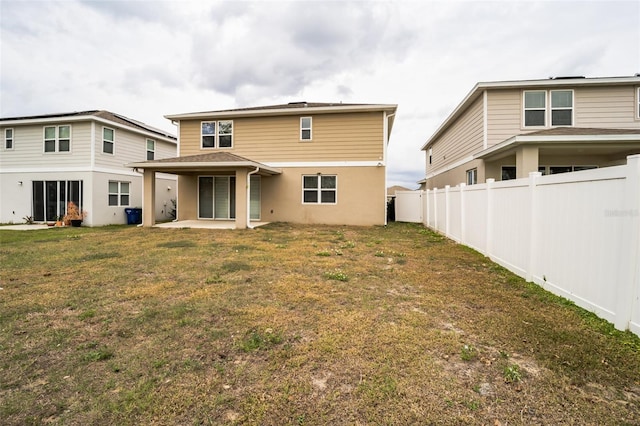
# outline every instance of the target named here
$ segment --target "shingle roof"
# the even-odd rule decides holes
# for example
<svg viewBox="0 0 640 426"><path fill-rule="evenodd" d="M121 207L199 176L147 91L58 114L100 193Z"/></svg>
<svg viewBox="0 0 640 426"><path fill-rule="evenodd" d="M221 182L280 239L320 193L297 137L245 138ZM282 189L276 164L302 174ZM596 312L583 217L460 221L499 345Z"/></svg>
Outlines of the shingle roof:
<svg viewBox="0 0 640 426"><path fill-rule="evenodd" d="M636 134L640 134L640 129L618 129L596 128L565 127L557 127L555 128L548 129L522 134L528 136L572 136L595 135L615 135Z"/></svg>
<svg viewBox="0 0 640 426"><path fill-rule="evenodd" d="M4 117L0 118L1 121L18 121L56 118L92 116L100 118L125 126L153 133L173 139L177 139L174 135L141 122L106 110L90 110L86 111L81 111L61 113L47 114L29 116L9 117Z"/></svg>
<svg viewBox="0 0 640 426"><path fill-rule="evenodd" d="M254 162L256 161L227 152L211 152L213 153L200 154L161 159L157 160L151 160L141 163L239 163Z"/></svg>

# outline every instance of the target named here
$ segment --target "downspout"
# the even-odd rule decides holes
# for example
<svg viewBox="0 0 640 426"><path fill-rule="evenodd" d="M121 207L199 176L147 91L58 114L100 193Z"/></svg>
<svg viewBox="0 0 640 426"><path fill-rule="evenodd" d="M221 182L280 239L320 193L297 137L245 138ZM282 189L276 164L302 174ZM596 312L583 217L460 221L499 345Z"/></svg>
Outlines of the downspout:
<svg viewBox="0 0 640 426"><path fill-rule="evenodd" d="M253 171L248 173L247 176L247 228L250 229L254 229L250 222L251 218L250 217L250 206L251 208L250 201L250 186L251 188L250 181L251 175L252 175L256 173L261 169L258 167Z"/></svg>
<svg viewBox="0 0 640 426"><path fill-rule="evenodd" d="M387 157L387 149L389 141L389 121L391 117L395 116L396 112L388 115L385 114L385 119L383 127L384 135L383 134L384 139L383 154L383 163L385 166L384 191L384 202L385 208L384 223L385 227L388 223L387 218L388 217L387 206L387 188L386 190L388 184L387 179L386 167Z"/></svg>

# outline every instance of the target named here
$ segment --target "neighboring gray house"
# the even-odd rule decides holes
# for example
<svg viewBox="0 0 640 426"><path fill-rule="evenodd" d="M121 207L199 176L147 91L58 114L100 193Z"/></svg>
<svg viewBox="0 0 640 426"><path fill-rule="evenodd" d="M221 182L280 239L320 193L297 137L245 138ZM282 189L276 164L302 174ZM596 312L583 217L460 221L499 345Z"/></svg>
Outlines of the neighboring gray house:
<svg viewBox="0 0 640 426"><path fill-rule="evenodd" d="M88 212L84 222L88 226L128 223L125 208L142 206L142 175L124 165L131 162L172 157L177 156L177 141L175 136L124 116L102 110L20 117L0 118L0 223L22 223L25 217L30 216L37 222L50 222L65 214L67 203L72 201ZM172 204L171 200L176 198L176 176L157 174L155 216L157 220L168 220Z"/></svg>

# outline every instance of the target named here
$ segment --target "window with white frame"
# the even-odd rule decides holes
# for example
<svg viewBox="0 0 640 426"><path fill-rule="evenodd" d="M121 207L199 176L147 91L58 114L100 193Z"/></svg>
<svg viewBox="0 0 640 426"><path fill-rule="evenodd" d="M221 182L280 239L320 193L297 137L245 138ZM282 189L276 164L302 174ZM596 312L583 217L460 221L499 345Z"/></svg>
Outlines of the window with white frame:
<svg viewBox="0 0 640 426"><path fill-rule="evenodd" d="M14 132L13 128L6 128L4 132L4 148L7 150L12 150L14 147Z"/></svg>
<svg viewBox="0 0 640 426"><path fill-rule="evenodd" d="M640 120L640 87L638 87L637 90L637 118L639 118Z"/></svg>
<svg viewBox="0 0 640 426"><path fill-rule="evenodd" d="M114 181L108 181L108 206L128 206L130 201L130 182Z"/></svg>
<svg viewBox="0 0 640 426"><path fill-rule="evenodd" d="M524 91L524 127L542 127L546 125L546 91Z"/></svg>
<svg viewBox="0 0 640 426"><path fill-rule="evenodd" d="M467 177L466 181L467 185L472 185L477 184L477 168L472 168L474 169L467 170L466 173L466 177Z"/></svg>
<svg viewBox="0 0 640 426"><path fill-rule="evenodd" d="M146 139L146 159L149 160L154 160L155 158L155 141L150 139Z"/></svg>
<svg viewBox="0 0 640 426"><path fill-rule="evenodd" d="M108 154L114 154L115 142L115 130L103 126L103 135L102 152Z"/></svg>
<svg viewBox="0 0 640 426"><path fill-rule="evenodd" d="M312 118L310 117L301 117L300 120L300 140L312 140Z"/></svg>
<svg viewBox="0 0 640 426"><path fill-rule="evenodd" d="M551 96L551 126L573 126L573 90L553 90L550 92Z"/></svg>
<svg viewBox="0 0 640 426"><path fill-rule="evenodd" d="M71 126L67 125L62 125L58 126L44 126L44 153L61 152L70 152L71 134Z"/></svg>
<svg viewBox="0 0 640 426"><path fill-rule="evenodd" d="M206 121L201 122L201 148L233 148L233 120L222 120L220 121Z"/></svg>
<svg viewBox="0 0 640 426"><path fill-rule="evenodd" d="M337 204L337 175L326 175L318 174L316 175L303 175L303 204Z"/></svg>

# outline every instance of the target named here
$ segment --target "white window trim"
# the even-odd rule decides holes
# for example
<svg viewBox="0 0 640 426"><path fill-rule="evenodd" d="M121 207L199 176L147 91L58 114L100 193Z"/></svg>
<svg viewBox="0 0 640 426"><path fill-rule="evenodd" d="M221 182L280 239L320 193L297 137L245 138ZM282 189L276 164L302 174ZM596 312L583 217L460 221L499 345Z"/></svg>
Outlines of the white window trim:
<svg viewBox="0 0 640 426"><path fill-rule="evenodd" d="M217 149L232 149L234 145L234 138L233 134L234 122L233 120L218 120L215 131L216 134L214 138L214 142ZM220 144L220 130L219 132L221 122L230 122L231 124L231 133L229 134L225 134L221 135L224 136L230 135L231 137L231 145L228 147L221 147Z"/></svg>
<svg viewBox="0 0 640 426"><path fill-rule="evenodd" d="M305 142L314 140L313 139L313 129L312 131L313 125L313 120L311 116L307 116L303 117L300 117L300 131L299 133L300 141L305 141ZM303 130L308 130L309 132L309 138L304 140L303 136ZM303 127L303 120L305 119L309 119L309 127Z"/></svg>
<svg viewBox="0 0 640 426"><path fill-rule="evenodd" d="M523 90L522 93L522 128L525 129L531 129L544 128L548 127L548 109L549 103L548 94L546 90ZM537 92L541 92L545 94L544 117L545 121L544 125L532 126L534 125L528 126L526 124L526 111L530 110L535 111L542 109L540 108L525 108L526 97L526 93L535 93Z"/></svg>
<svg viewBox="0 0 640 426"><path fill-rule="evenodd" d="M69 124L62 124L58 125L43 126L43 139L42 152L47 155L52 154L70 154L72 151L72 126ZM60 151L60 147L59 142L60 142L59 131L60 127L69 127L69 149L66 151ZM45 151L46 129L46 128L53 127L54 129L54 151Z"/></svg>
<svg viewBox="0 0 640 426"><path fill-rule="evenodd" d="M112 128L104 126L102 126L101 147L101 153L107 155L114 156L116 153L116 130ZM113 133L113 141L109 141L105 139L105 135L104 133L105 129L111 130ZM109 142L113 144L113 148L112 153L105 152L105 142Z"/></svg>
<svg viewBox="0 0 640 426"><path fill-rule="evenodd" d="M127 207L131 205L131 182L127 181L123 181L109 180L108 183L108 188L107 207ZM117 192L110 192L110 183L117 183L118 187ZM109 203L109 198L114 194L117 198L117 204L114 205ZM126 195L130 198L128 204L121 204L122 195ZM130 190L126 193L122 192L122 183L128 184Z"/></svg>
<svg viewBox="0 0 640 426"><path fill-rule="evenodd" d="M145 159L148 160L148 153L151 152L153 153L153 160L155 160L156 145L156 141L152 139L148 138L145 141ZM150 150L148 146L149 141L153 143L153 148Z"/></svg>
<svg viewBox="0 0 640 426"><path fill-rule="evenodd" d="M469 185L473 185L477 184L478 180L478 173L477 168L473 168L466 171L466 184ZM470 183L470 177L472 178Z"/></svg>
<svg viewBox="0 0 640 426"><path fill-rule="evenodd" d="M301 176L301 203L304 205L319 205L317 206L326 205L338 205L338 174L307 174ZM335 192L335 202L331 203L327 202L322 203L321 199L321 190L322 192L321 183L321 176L331 176L335 177L335 188L330 189ZM318 202L304 202L304 196L305 190L309 191L312 189L304 189L304 177L310 177L318 177L318 187L316 190L318 193Z"/></svg>
<svg viewBox="0 0 640 426"><path fill-rule="evenodd" d="M212 149L216 149L216 140L217 126L217 122L214 120L202 120L200 123L200 148L206 150ZM205 135L203 132L203 123L214 123L214 131L213 135L208 135L210 134ZM209 146L205 147L203 144L203 139L205 136L209 136L207 137L213 136L213 146L209 147Z"/></svg>
<svg viewBox="0 0 640 426"><path fill-rule="evenodd" d="M549 100L548 117L549 123L548 127L573 127L575 124L575 91L572 89L555 89L553 90L549 90L548 98ZM571 101L572 99L571 107L560 107L554 108L552 104L553 92L571 92ZM571 111L571 125L564 124L558 125L553 125L552 119L552 115L554 110L568 110L569 108Z"/></svg>
<svg viewBox="0 0 640 426"><path fill-rule="evenodd" d="M636 96L637 94L636 101L636 106L637 110L635 119L640 120L640 87L637 87L636 90Z"/></svg>
<svg viewBox="0 0 640 426"><path fill-rule="evenodd" d="M3 146L4 150L14 150L15 148L15 132L14 128L5 128L4 131L4 142ZM7 149L7 141L11 139L11 147ZM11 138L7 138L7 131L11 130Z"/></svg>

